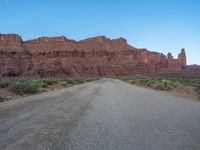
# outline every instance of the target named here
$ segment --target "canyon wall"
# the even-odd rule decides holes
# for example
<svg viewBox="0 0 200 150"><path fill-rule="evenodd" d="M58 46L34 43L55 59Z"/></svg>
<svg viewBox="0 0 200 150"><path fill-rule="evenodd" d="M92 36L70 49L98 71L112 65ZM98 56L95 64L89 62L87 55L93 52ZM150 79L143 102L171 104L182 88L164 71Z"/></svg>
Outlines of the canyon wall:
<svg viewBox="0 0 200 150"><path fill-rule="evenodd" d="M149 51L146 49L140 49L130 46L125 39L121 38L112 40L103 36L96 37L78 41L68 39L64 37L43 37L36 39L27 41L23 41L19 35L11 34L0 34L0 76L38 76L42 77L49 76L94 76L117 75L126 75L150 73L167 73L181 71L186 67L186 56L184 48L175 60L170 52L167 56L161 53Z"/></svg>

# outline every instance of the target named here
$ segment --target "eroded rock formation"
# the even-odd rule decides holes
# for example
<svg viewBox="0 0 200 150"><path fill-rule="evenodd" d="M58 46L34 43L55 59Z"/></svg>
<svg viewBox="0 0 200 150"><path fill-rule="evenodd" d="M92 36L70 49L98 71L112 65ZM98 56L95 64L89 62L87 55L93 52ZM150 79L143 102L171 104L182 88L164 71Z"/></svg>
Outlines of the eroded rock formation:
<svg viewBox="0 0 200 150"><path fill-rule="evenodd" d="M125 39L121 38L112 40L103 36L91 38L79 41L70 40L64 37L44 37L28 41L23 41L19 35L11 34L0 34L0 75L5 76L44 76L84 76L107 75L126 75L135 74L167 72L166 73L183 70L186 66L186 59L185 50L182 49L178 59L174 59L170 52L167 56L161 53L149 51L145 49L140 49L130 46Z"/></svg>

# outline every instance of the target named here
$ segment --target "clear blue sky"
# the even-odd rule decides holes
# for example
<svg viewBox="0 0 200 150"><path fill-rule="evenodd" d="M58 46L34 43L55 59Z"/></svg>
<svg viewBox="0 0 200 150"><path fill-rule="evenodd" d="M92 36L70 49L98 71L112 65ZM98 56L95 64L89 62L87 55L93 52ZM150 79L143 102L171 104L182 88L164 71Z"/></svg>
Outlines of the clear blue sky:
<svg viewBox="0 0 200 150"><path fill-rule="evenodd" d="M188 64L200 64L200 0L70 0L0 0L0 33L16 33L22 36L24 40L35 38L42 36L58 36L63 35L72 39L78 40L99 35L104 35L111 38L123 37L127 39L129 44L140 48L144 47L154 51L158 51L166 54L170 50L176 58L181 48L185 48L188 58Z"/></svg>

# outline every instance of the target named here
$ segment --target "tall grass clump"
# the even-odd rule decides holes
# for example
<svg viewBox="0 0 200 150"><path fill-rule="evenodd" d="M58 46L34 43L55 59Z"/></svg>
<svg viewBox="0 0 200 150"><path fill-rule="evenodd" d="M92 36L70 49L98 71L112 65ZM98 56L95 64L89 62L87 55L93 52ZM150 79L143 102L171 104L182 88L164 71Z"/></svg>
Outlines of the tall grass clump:
<svg viewBox="0 0 200 150"><path fill-rule="evenodd" d="M41 82L44 84L49 85L53 85L57 83L58 83L58 79L54 78L45 78L41 79Z"/></svg>
<svg viewBox="0 0 200 150"><path fill-rule="evenodd" d="M164 85L164 90L170 90L174 88L174 87L171 81L169 80L163 79L162 82Z"/></svg>
<svg viewBox="0 0 200 150"><path fill-rule="evenodd" d="M63 81L69 84L76 84L78 82L73 78L64 78Z"/></svg>
<svg viewBox="0 0 200 150"><path fill-rule="evenodd" d="M82 77L78 77L73 79L77 82L75 83L80 83L78 84L83 83L85 82L85 79Z"/></svg>
<svg viewBox="0 0 200 150"><path fill-rule="evenodd" d="M13 92L20 95L29 94L37 93L39 91L40 85L40 81L35 79L21 79L23 80L18 80L10 84L9 88L11 92Z"/></svg>
<svg viewBox="0 0 200 150"><path fill-rule="evenodd" d="M157 81L155 81L154 84L151 85L152 88L159 90L165 90L165 86L163 82Z"/></svg>
<svg viewBox="0 0 200 150"><path fill-rule="evenodd" d="M4 79L5 80L1 79L0 80L0 88L5 88L9 86L10 82L9 81Z"/></svg>
<svg viewBox="0 0 200 150"><path fill-rule="evenodd" d="M83 80L86 82L91 82L97 80L99 78L92 77L88 77Z"/></svg>

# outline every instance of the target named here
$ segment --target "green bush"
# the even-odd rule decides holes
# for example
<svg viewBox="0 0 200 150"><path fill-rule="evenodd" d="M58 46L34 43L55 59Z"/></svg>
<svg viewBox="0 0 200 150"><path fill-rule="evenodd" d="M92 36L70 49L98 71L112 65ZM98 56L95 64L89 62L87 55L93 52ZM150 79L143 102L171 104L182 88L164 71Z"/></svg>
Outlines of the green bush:
<svg viewBox="0 0 200 150"><path fill-rule="evenodd" d="M5 88L9 86L9 81L5 80L0 80L0 86L1 88Z"/></svg>
<svg viewBox="0 0 200 150"><path fill-rule="evenodd" d="M152 88L159 90L164 90L165 88L165 86L163 82L157 81L152 85Z"/></svg>
<svg viewBox="0 0 200 150"><path fill-rule="evenodd" d="M57 79L49 78L44 78L46 79L42 79L42 82L48 85L52 85L58 83L58 80Z"/></svg>
<svg viewBox="0 0 200 150"><path fill-rule="evenodd" d="M146 79L144 78L142 79L138 79L136 83L142 85L146 85L149 80L150 79Z"/></svg>
<svg viewBox="0 0 200 150"><path fill-rule="evenodd" d="M125 81L129 80L129 76L123 76L125 77L121 77L121 80Z"/></svg>
<svg viewBox="0 0 200 150"><path fill-rule="evenodd" d="M61 82L62 87L63 86L67 86L67 83L65 82Z"/></svg>
<svg viewBox="0 0 200 150"><path fill-rule="evenodd" d="M172 82L172 86L175 88L182 87L183 86L180 81L177 80L177 81Z"/></svg>
<svg viewBox="0 0 200 150"><path fill-rule="evenodd" d="M76 80L75 80L72 78L66 78L63 80L69 84L76 84Z"/></svg>
<svg viewBox="0 0 200 150"><path fill-rule="evenodd" d="M137 82L137 80L128 80L128 82L132 84L136 84Z"/></svg>
<svg viewBox="0 0 200 150"><path fill-rule="evenodd" d="M172 83L170 80L167 80L163 79L162 82L164 85L164 90L171 90L173 88Z"/></svg>
<svg viewBox="0 0 200 150"><path fill-rule="evenodd" d="M149 80L146 84L146 86L150 87L154 87L153 86L156 82L160 82L156 80Z"/></svg>
<svg viewBox="0 0 200 150"><path fill-rule="evenodd" d="M171 81L169 80L161 79L163 80L157 79L155 80L150 80L147 82L147 86L150 87L151 87L158 90L170 90L174 88Z"/></svg>
<svg viewBox="0 0 200 150"><path fill-rule="evenodd" d="M47 83L43 83L42 81L41 86L43 88L47 88L48 86L48 84Z"/></svg>
<svg viewBox="0 0 200 150"><path fill-rule="evenodd" d="M75 78L76 83L84 83L84 78Z"/></svg>
<svg viewBox="0 0 200 150"><path fill-rule="evenodd" d="M38 80L30 79L32 80L28 79L30 80L19 80L15 82L12 83L9 88L11 92L13 92L20 95L27 94L37 93L39 90L40 86L40 82Z"/></svg>
<svg viewBox="0 0 200 150"><path fill-rule="evenodd" d="M91 77L92 78L89 77L83 80L86 82L91 82L97 80L97 78Z"/></svg>

